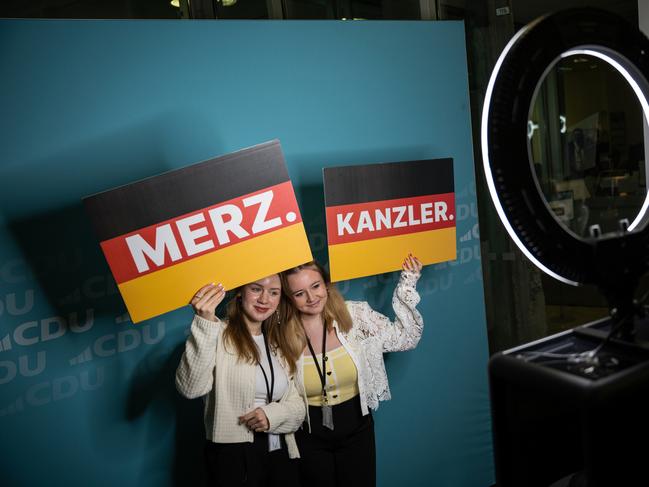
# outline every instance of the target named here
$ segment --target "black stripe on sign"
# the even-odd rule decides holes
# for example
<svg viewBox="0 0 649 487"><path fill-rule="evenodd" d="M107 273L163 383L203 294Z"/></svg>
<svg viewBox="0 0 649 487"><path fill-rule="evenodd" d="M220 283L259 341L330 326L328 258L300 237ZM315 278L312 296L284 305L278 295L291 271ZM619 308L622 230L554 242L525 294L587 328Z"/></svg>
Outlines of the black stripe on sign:
<svg viewBox="0 0 649 487"><path fill-rule="evenodd" d="M328 168L323 169L325 200L326 207L369 202L454 192L453 159L449 158L416 161L384 163Z"/></svg>
<svg viewBox="0 0 649 487"><path fill-rule="evenodd" d="M83 202L91 218L99 240L103 241L121 235L209 206L287 181L289 177L279 141L275 140L145 179L84 198Z"/></svg>

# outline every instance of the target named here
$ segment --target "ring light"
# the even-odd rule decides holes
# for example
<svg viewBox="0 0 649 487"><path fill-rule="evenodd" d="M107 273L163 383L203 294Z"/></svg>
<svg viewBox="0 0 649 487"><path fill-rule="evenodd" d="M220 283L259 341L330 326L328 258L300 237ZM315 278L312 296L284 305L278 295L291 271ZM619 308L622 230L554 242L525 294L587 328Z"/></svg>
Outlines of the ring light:
<svg viewBox="0 0 649 487"><path fill-rule="evenodd" d="M528 140L528 122L534 97L546 75L560 60L573 55L586 54L604 61L618 72L630 86L641 105L645 120L649 120L649 40L636 29L630 29L627 22L606 12L593 9L571 9L543 17L521 29L505 47L495 66L486 91L481 124L481 146L484 170L489 191L499 216L510 236L526 257L545 273L569 285L595 284L604 292L612 307L631 299L638 280L648 270L649 242L649 193L645 194L640 210L631 223L616 231L580 238L565 229L552 212L539 187L530 155Z"/></svg>

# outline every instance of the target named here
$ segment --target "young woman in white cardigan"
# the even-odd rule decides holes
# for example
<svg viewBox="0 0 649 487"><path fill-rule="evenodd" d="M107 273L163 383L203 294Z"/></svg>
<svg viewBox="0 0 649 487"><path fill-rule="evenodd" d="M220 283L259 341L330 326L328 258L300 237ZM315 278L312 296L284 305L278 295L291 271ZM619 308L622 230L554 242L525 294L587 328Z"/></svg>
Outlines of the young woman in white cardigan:
<svg viewBox="0 0 649 487"><path fill-rule="evenodd" d="M422 266L416 257L410 255L403 261L403 271L394 293L392 303L396 316L394 323L371 308L367 302L345 301L330 281L328 275L318 263L312 262L281 273L284 289L299 319L290 322L293 329L283 328L284 349L293 354L297 362L296 383L299 391L308 400L307 424L295 434L301 454L302 485L312 487L373 487L376 483L374 427L370 409L377 409L379 401L391 399L382 353L413 349L418 344L423 328L423 320L416 308L420 298L415 288Z"/></svg>
<svg viewBox="0 0 649 487"><path fill-rule="evenodd" d="M215 314L216 307L225 298L225 291L221 285L208 284L197 291L191 302L195 315L182 358L176 373L176 387L181 394L188 398L204 397L205 403L204 418L207 438L205 452L209 485L224 487L236 486L257 487L299 487L299 473L296 459L299 455L293 432L304 422L305 412L304 400L297 392L293 376L296 370L295 360L281 348L277 335L286 314L279 276L276 274L245 285L234 291L235 297L227 304L226 319L220 320Z"/></svg>

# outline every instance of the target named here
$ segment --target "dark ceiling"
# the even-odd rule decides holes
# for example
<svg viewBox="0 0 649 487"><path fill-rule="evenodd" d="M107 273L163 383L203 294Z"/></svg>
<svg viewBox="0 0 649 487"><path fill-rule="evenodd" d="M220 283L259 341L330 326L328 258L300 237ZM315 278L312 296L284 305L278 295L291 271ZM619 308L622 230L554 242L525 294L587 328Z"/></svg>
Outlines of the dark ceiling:
<svg viewBox="0 0 649 487"><path fill-rule="evenodd" d="M20 0L6 1L0 3L0 18L43 18L102 19L176 19L181 17L179 8L172 6L169 0ZM350 11L355 11L357 17L394 19L405 18L418 18L419 0L281 0L285 14L288 18L340 18ZM515 26L523 25L543 14L562 9L573 7L591 7L602 8L616 13L637 25L638 0L505 0L495 4L509 5L514 18ZM231 7L224 7L221 0L191 0L194 7L202 5L212 12L217 12L219 18L268 18L267 0L239 0ZM478 3L486 4L487 0L437 0L437 7L440 12L446 10L460 12L487 9Z"/></svg>

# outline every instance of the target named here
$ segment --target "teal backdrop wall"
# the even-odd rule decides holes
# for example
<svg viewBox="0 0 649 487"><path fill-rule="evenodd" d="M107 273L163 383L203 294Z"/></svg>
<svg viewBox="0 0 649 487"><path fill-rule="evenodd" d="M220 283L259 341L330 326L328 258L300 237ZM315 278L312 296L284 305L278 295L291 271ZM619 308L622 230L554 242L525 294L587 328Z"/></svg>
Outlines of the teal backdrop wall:
<svg viewBox="0 0 649 487"><path fill-rule="evenodd" d="M494 483L486 365L488 356L482 287L463 24L452 22L60 21L4 20L0 22L0 366L0 482L7 486L137 486L200 485L202 478L202 402L182 399L173 388L173 377L192 315L188 307L133 326L130 322L80 202L83 196L275 138L281 141L315 256L326 261L322 168L328 166L447 157L454 157L458 239L457 261L425 267L419 286L425 331L417 350L386 357L393 397L375 413L379 486L487 487ZM368 300L374 308L393 317L390 301L397 273L339 283L347 298Z"/></svg>

